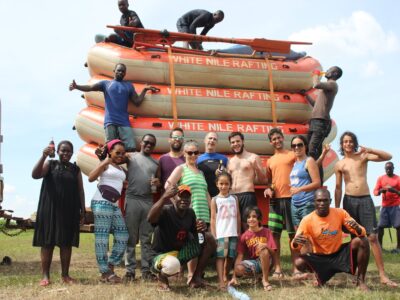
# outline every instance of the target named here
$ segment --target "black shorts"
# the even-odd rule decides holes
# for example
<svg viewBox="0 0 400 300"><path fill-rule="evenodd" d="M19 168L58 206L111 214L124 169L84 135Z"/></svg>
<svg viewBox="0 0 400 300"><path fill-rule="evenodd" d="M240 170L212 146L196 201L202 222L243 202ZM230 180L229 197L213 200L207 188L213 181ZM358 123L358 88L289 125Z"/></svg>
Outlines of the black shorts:
<svg viewBox="0 0 400 300"><path fill-rule="evenodd" d="M237 196L239 204L239 208L241 216L241 221L245 223L246 223L246 218L245 214L246 208L250 207L257 206L257 200L255 192L244 192L242 193L236 193L235 195Z"/></svg>
<svg viewBox="0 0 400 300"><path fill-rule="evenodd" d="M317 275L317 278L320 284L324 284L332 277L337 273L343 272L348 273L354 275L357 268L357 252L352 250L350 241L349 243L342 244L338 251L334 253L328 255L318 254L313 254L311 253L299 256L304 259L313 272Z"/></svg>
<svg viewBox="0 0 400 300"><path fill-rule="evenodd" d="M273 233L277 233L280 234L285 228L289 234L294 234L295 232L291 212L291 198L270 198L269 213L268 226Z"/></svg>
<svg viewBox="0 0 400 300"><path fill-rule="evenodd" d="M343 199L343 207L355 221L365 228L367 235L377 232L377 224L376 213L374 204L370 195L360 196L355 196L345 195Z"/></svg>

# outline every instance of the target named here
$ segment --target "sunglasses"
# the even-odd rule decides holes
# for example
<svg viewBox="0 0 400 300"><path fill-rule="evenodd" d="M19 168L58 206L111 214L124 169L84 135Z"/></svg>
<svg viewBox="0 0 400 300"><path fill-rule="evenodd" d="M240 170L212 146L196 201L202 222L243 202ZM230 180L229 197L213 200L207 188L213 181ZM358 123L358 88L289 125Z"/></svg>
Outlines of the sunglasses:
<svg viewBox="0 0 400 300"><path fill-rule="evenodd" d="M142 141L145 146L147 145L151 145L149 146L154 147L156 143L149 141L143 140L145 141Z"/></svg>
<svg viewBox="0 0 400 300"><path fill-rule="evenodd" d="M189 156L198 155L199 155L199 151L185 151L187 155L188 154Z"/></svg>
<svg viewBox="0 0 400 300"><path fill-rule="evenodd" d="M185 138L182 136L171 136L171 139L178 140L182 140Z"/></svg>
<svg viewBox="0 0 400 300"><path fill-rule="evenodd" d="M304 147L304 143L299 143L295 144L292 144L291 147L293 149L297 148L301 148Z"/></svg>

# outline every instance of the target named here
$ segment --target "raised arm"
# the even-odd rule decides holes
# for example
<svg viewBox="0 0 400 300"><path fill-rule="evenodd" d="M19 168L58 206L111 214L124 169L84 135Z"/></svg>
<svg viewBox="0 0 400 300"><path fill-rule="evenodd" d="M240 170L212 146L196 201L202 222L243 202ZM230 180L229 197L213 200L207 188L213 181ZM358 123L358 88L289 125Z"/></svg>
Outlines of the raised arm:
<svg viewBox="0 0 400 300"><path fill-rule="evenodd" d="M75 89L85 92L96 91L102 91L102 86L99 82L92 85L80 85L76 84L75 80L73 80L71 84L69 86L69 90L71 91Z"/></svg>
<svg viewBox="0 0 400 300"><path fill-rule="evenodd" d="M96 168L91 171L88 177L89 182L93 182L94 181L106 170L108 166L111 162L111 158L107 157L109 158L107 158L99 163L96 167Z"/></svg>
<svg viewBox="0 0 400 300"><path fill-rule="evenodd" d="M130 101L137 107L141 105L147 92L150 91L153 93L155 93L159 91L159 89L152 86L146 85L143 89L141 93L138 95L134 89L131 95L130 100Z"/></svg>
<svg viewBox="0 0 400 300"><path fill-rule="evenodd" d="M338 208L340 207L342 195L342 191L343 175L341 171L340 162L337 162L335 166L335 175L336 179L335 192L335 207Z"/></svg>
<svg viewBox="0 0 400 300"><path fill-rule="evenodd" d="M389 153L382 150L375 149L369 148L362 146L360 146L360 152L363 153L363 152L367 154L367 160L370 161L378 162L387 161L391 159L392 159L392 155Z"/></svg>
<svg viewBox="0 0 400 300"><path fill-rule="evenodd" d="M322 167L323 161L325 158L327 154L330 150L331 149L329 144L325 144L323 147L322 152L320 156L317 161L317 165L320 167Z"/></svg>
<svg viewBox="0 0 400 300"><path fill-rule="evenodd" d="M53 150L53 148L51 147L46 147L43 151L43 153L39 160L35 165L32 171L32 178L35 179L39 179L45 177L49 170L49 162L45 160Z"/></svg>
<svg viewBox="0 0 400 300"><path fill-rule="evenodd" d="M174 197L177 194L178 190L176 186L172 185L173 186L168 186L165 191L161 197L151 208L148 214L147 219L150 224L154 224L158 223L160 217L162 212L162 209L166 202L168 202L170 198Z"/></svg>

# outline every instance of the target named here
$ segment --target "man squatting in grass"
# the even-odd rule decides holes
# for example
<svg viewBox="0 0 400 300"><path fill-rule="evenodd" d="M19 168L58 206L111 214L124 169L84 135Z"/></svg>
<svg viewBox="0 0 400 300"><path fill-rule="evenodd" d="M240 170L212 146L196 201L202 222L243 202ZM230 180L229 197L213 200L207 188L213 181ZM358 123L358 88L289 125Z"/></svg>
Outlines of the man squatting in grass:
<svg viewBox="0 0 400 300"><path fill-rule="evenodd" d="M166 291L170 290L168 277L179 273L182 264L186 263L192 259L198 257L198 263L189 284L191 288L205 287L201 277L207 264L207 261L216 250L216 244L214 239L211 234L207 232L204 234L205 240L201 246L199 243L197 231L206 232L206 223L196 221L196 216L192 208L190 208L191 198L191 188L185 184L178 187L175 185L169 185L159 201L156 202L150 210L148 216L148 221L155 227L152 246L152 254L153 258L152 271L157 275L160 290ZM173 204L165 205L171 199Z"/></svg>
<svg viewBox="0 0 400 300"><path fill-rule="evenodd" d="M295 237L291 244L293 249L301 250L301 255L295 261L296 267L302 271L311 271L315 273L319 286L324 284L337 273L344 272L354 274L357 268L357 279L356 283L359 288L364 291L368 290L365 279L370 253L368 241L365 237L367 231L355 221L345 210L338 208L330 208L331 198L328 190L321 188L314 193L315 211L303 218L300 224ZM342 226L346 227L355 237L348 243L342 244Z"/></svg>
<svg viewBox="0 0 400 300"><path fill-rule="evenodd" d="M367 180L367 166L369 161L379 162L390 160L392 155L384 151L361 146L358 152L359 146L357 138L354 133L348 131L343 133L340 139L341 154L345 157L336 163L335 168L336 181L335 196L335 207L340 207L342 195L342 182L345 181L345 194L343 198L343 207L349 214L353 218L366 229L367 234L379 273L381 284L396 288L398 285L387 277L385 273L381 247L376 236L377 226L375 207L371 197Z"/></svg>

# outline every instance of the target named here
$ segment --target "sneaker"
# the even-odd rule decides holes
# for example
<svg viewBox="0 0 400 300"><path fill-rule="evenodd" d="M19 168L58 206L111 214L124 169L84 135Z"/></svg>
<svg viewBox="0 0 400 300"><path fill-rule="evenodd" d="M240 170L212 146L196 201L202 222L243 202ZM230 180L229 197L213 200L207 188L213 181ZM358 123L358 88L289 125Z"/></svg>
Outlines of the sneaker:
<svg viewBox="0 0 400 300"><path fill-rule="evenodd" d="M135 279L135 274L130 272L126 272L126 273L123 278L124 283L126 283L133 282Z"/></svg>
<svg viewBox="0 0 400 300"><path fill-rule="evenodd" d="M157 281L157 277L153 274L151 272L147 271L148 272L143 272L141 278L144 281Z"/></svg>

